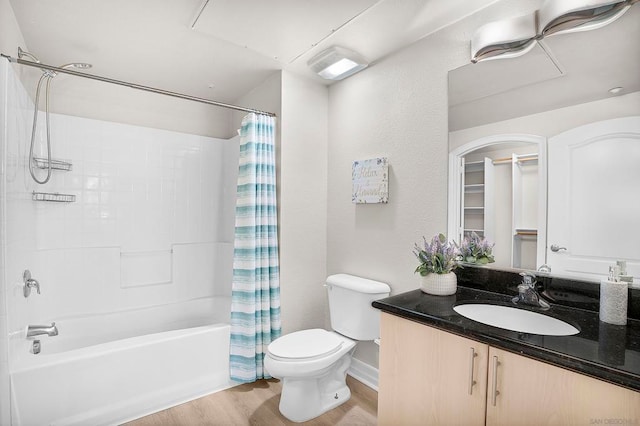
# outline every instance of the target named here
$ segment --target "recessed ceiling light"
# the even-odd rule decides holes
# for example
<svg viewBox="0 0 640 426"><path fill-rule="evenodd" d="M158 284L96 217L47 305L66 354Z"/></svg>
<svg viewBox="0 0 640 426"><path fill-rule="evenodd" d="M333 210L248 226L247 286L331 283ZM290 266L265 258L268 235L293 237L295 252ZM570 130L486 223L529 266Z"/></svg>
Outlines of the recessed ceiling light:
<svg viewBox="0 0 640 426"><path fill-rule="evenodd" d="M623 87L616 87L609 89L609 91L612 94L617 94L623 91Z"/></svg>

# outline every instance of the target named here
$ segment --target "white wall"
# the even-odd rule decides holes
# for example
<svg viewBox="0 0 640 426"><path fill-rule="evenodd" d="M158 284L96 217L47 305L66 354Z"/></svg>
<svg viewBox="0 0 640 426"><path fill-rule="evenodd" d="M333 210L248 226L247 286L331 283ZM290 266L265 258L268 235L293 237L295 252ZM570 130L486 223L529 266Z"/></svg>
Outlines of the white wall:
<svg viewBox="0 0 640 426"><path fill-rule="evenodd" d="M283 332L287 333L306 328L322 327L326 325L326 292L323 286L327 276L327 162L328 136L328 91L325 86L283 71L282 78L281 153L280 224L281 294Z"/></svg>
<svg viewBox="0 0 640 426"><path fill-rule="evenodd" d="M75 115L84 117L192 134L226 139L233 136L235 130L231 129L231 110L195 102L96 81L60 74L55 79L52 86L51 110L57 113ZM34 82L26 87L31 94L35 93L36 84L34 74L39 75L37 69L30 69L24 73ZM88 71L101 75L99 67ZM144 85L146 82L132 82Z"/></svg>
<svg viewBox="0 0 640 426"><path fill-rule="evenodd" d="M586 124L609 119L635 115L640 115L640 92L635 92L626 95L616 96L606 99L567 107L489 124L451 132L449 136L449 147L451 151L471 141L484 137L498 134L515 133L523 133L551 137L567 130Z"/></svg>
<svg viewBox="0 0 640 426"><path fill-rule="evenodd" d="M328 219L327 274L346 272L389 283L394 294L418 288L418 282L413 272L417 264L411 252L414 243L419 241L423 235L428 238L447 229L447 160L448 156L447 91L447 72L469 62L469 42L472 32L485 22L525 13L537 7L537 2L523 1L510 1L497 3L400 51L386 57L362 72L330 87L329 104ZM351 203L351 167L353 160L388 156L390 167L390 191L388 204L356 205ZM355 357L368 364L377 366L377 348L372 344L359 344Z"/></svg>
<svg viewBox="0 0 640 426"><path fill-rule="evenodd" d="M277 166L279 227L281 315L284 334L307 328L328 327L328 317L325 291L323 285L327 275L326 266L327 190L328 92L326 87L308 79L284 71L273 75L249 93L237 100L237 104L250 105L254 108L277 113ZM234 127L238 127L243 114L234 112Z"/></svg>

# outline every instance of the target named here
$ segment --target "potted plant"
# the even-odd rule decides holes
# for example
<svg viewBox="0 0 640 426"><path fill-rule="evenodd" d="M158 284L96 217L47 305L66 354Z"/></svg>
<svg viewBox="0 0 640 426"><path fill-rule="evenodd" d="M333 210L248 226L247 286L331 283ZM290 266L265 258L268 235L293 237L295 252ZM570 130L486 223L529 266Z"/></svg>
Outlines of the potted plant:
<svg viewBox="0 0 640 426"><path fill-rule="evenodd" d="M450 295L455 293L457 288L457 278L453 271L457 266L456 260L459 256L459 252L457 246L453 243L449 242L442 233L433 237L429 243L423 236L423 246L415 245L413 252L420 262L415 271L420 275L421 283L421 290L426 293L436 295Z"/></svg>
<svg viewBox="0 0 640 426"><path fill-rule="evenodd" d="M459 247L461 261L467 263L483 265L495 262L492 250L495 244L490 242L485 238L479 236L476 232L472 232L470 235L465 237Z"/></svg>

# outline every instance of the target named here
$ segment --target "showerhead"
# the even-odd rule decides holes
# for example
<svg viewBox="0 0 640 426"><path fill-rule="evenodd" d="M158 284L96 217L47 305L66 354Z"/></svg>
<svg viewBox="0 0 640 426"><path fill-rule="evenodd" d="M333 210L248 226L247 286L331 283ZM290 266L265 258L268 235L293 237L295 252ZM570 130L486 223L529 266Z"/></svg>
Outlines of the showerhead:
<svg viewBox="0 0 640 426"><path fill-rule="evenodd" d="M88 69L92 67L92 64L86 63L69 63L58 67L61 68L69 68L84 69Z"/></svg>

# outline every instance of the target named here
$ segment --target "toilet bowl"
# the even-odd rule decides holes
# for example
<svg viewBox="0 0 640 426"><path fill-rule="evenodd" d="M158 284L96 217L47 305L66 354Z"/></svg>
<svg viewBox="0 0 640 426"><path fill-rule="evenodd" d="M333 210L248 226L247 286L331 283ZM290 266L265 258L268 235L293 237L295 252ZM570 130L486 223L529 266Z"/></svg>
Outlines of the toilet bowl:
<svg viewBox="0 0 640 426"><path fill-rule="evenodd" d="M291 421L302 422L312 419L346 402L352 395L346 383L346 376L356 345L356 340L373 340L379 336L379 312L370 306L372 301L389 295L390 287L386 284L345 274L339 274L327 277L331 323L334 331L319 329L304 330L285 335L275 340L268 346L264 361L265 370L272 376L282 380L282 390L279 408L281 413Z"/></svg>
<svg viewBox="0 0 640 426"><path fill-rule="evenodd" d="M291 421L302 422L309 420L347 401L350 397L350 391L346 384L346 372L351 363L351 358L356 342L337 333L320 329L311 329L295 332L284 336L270 344L265 359L265 368L270 375L283 381L282 392L279 406L281 413Z"/></svg>

